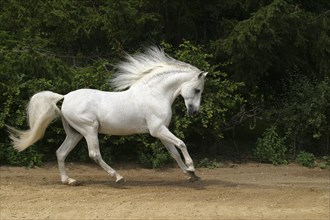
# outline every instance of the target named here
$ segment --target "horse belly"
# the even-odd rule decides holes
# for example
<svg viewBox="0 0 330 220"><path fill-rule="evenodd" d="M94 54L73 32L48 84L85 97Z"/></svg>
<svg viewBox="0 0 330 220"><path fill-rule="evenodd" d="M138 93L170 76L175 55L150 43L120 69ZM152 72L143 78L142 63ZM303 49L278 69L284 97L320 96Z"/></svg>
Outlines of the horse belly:
<svg viewBox="0 0 330 220"><path fill-rule="evenodd" d="M118 118L112 118L114 119L106 120L100 120L99 133L115 135L129 135L134 134L147 133L149 132L146 123L143 122L143 120L131 119L130 120L126 119L122 120L118 120Z"/></svg>

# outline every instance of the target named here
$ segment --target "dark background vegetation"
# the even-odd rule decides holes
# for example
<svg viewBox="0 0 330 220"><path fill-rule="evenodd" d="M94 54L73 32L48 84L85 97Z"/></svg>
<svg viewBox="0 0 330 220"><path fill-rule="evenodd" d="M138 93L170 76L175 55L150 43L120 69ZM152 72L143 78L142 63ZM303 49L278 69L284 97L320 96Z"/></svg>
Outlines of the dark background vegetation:
<svg viewBox="0 0 330 220"><path fill-rule="evenodd" d="M213 159L229 158L241 160L249 159L276 164L281 164L298 158L307 160L311 156L329 155L330 112L330 64L329 60L330 46L330 1L326 0L141 0L0 0L0 7L0 163L14 165L33 165L55 160L55 152L65 137L60 120L55 121L48 129L44 138L22 153L18 153L13 150L7 134L5 124L22 129L27 129L25 108L30 97L36 92L48 90L63 94L79 88L93 88L110 91L109 80L115 71L113 65L124 57L125 52L135 53L150 45L161 45L169 55L209 72L200 115L194 118L187 117L181 97L174 103L171 130L186 142L193 157L208 165L217 165ZM146 134L126 137L100 136L103 157L107 161L135 161L147 167L159 167L172 161L159 142ZM67 160L89 161L86 144L83 140Z"/></svg>

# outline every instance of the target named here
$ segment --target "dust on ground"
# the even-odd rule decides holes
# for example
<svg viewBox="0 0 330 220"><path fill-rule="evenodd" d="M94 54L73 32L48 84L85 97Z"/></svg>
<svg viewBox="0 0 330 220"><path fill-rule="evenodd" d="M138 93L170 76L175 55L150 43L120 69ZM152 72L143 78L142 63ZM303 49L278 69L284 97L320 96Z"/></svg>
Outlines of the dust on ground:
<svg viewBox="0 0 330 220"><path fill-rule="evenodd" d="M185 175L177 168L158 169L153 170L121 165L114 166L121 175L125 177L126 183L119 185L100 168L92 164L68 164L68 171L70 176L81 182L80 186L68 186L60 184L58 169L54 163L35 168L10 167L0 166L0 219L160 219L325 219L330 220L330 170L310 169L293 164L286 166L276 166L261 164L237 164L227 168L207 169L197 169L196 174L202 178L200 182L190 183Z"/></svg>

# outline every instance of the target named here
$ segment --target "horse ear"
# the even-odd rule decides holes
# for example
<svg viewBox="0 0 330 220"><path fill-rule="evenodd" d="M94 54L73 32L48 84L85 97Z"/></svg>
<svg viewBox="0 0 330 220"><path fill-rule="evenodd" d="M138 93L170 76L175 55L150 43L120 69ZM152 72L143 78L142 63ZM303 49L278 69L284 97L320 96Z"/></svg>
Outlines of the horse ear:
<svg viewBox="0 0 330 220"><path fill-rule="evenodd" d="M201 72L198 76L198 78L202 78L201 77L205 78L208 73L209 72Z"/></svg>

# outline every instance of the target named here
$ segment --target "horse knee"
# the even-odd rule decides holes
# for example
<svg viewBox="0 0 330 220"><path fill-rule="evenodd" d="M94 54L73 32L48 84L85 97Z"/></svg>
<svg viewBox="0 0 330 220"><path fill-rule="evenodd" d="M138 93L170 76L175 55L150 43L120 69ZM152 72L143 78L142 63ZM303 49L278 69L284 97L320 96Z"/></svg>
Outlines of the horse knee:
<svg viewBox="0 0 330 220"><path fill-rule="evenodd" d="M177 147L181 150L187 150L187 148L184 142L180 140L177 144Z"/></svg>
<svg viewBox="0 0 330 220"><path fill-rule="evenodd" d="M89 152L89 157L97 163L101 163L100 162L102 159L101 155L94 152Z"/></svg>
<svg viewBox="0 0 330 220"><path fill-rule="evenodd" d="M66 155L62 152L61 152L59 148L56 152L57 160L60 162L64 161Z"/></svg>

